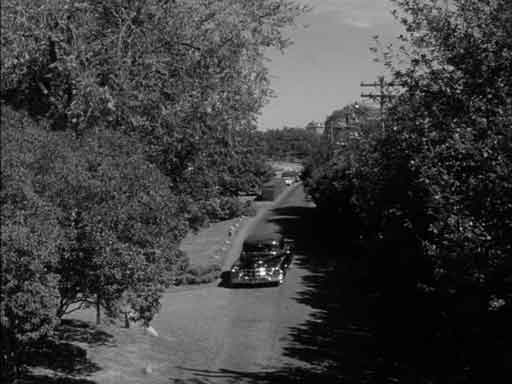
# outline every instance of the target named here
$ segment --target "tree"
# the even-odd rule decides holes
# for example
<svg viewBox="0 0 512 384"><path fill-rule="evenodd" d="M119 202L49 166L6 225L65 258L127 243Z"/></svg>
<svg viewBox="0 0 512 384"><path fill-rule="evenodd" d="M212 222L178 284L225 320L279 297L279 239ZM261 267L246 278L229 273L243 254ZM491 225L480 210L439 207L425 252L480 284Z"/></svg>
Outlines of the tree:
<svg viewBox="0 0 512 384"><path fill-rule="evenodd" d="M319 135L301 128L285 128L283 129L268 130L260 133L264 146L263 150L267 158L277 160L290 160L301 161L308 157L316 148L319 145L320 139Z"/></svg>
<svg viewBox="0 0 512 384"><path fill-rule="evenodd" d="M350 205L360 218L366 218L368 235L375 239L399 241L408 238L415 239L416 256L428 258L434 265L429 283L446 292L478 288L484 302L490 303L492 298L507 298L506 281L511 272L507 255L510 248L510 189L511 159L509 126L511 117L511 96L510 72L512 57L509 52L511 8L505 1L452 1L448 7L442 2L432 0L427 2L411 1L397 1L407 33L402 38L407 44L400 48L409 65L404 67L387 62L396 83L403 84L403 92L388 111L386 119L386 131L370 140L368 146L349 147L339 151L335 160L327 164L327 169L343 167L346 172L328 178L333 185L347 185ZM335 197L339 190L334 188L321 192L319 198ZM392 51L385 57L393 57Z"/></svg>
<svg viewBox="0 0 512 384"><path fill-rule="evenodd" d="M1 133L2 149L1 227L0 302L1 354L2 377L17 368L25 345L51 332L57 320L56 314L58 307L58 275L49 272L57 263L57 249L65 243L65 236L58 224L61 212L43 199L38 196L31 180L29 163L34 160L34 148L39 148L44 137L31 120L2 109ZM17 128L24 127L24 133L17 129L10 129L6 127Z"/></svg>
<svg viewBox="0 0 512 384"><path fill-rule="evenodd" d="M450 358L450 372L420 372L431 380L448 377L448 381L469 380L482 381L490 370L503 372L504 341L512 338L506 324L510 323L512 262L510 258L512 246L512 153L510 127L512 120L512 4L508 1L435 1L400 0L395 3L401 8L396 14L405 26L404 44L398 52L386 51L384 57L398 60L386 62L395 83L403 85L402 92L388 108L384 122L385 130L372 136L368 134L334 154L332 159L311 172L313 196L320 205L328 203L341 223L347 217L357 223L358 231L352 237L364 247L370 264L375 266L376 285L382 291L386 336L398 330L396 324L409 329L411 339L417 335L429 335L437 352L449 350L457 353L458 358ZM406 300L421 304L423 314L430 320L417 327L399 321L399 317L388 313L399 310ZM400 359L410 364L407 341ZM397 348L396 341L384 338L390 346L387 351ZM457 343L461 340L472 340L463 349ZM434 367L445 367L445 362L432 362Z"/></svg>
<svg viewBox="0 0 512 384"><path fill-rule="evenodd" d="M5 270L14 283L1 287L13 297L2 310L2 327L22 344L28 328L31 339L50 332L58 318L78 305L93 303L115 313L121 300L127 300L140 319L148 323L156 312L163 289L171 283L185 263L177 245L187 231L194 199L193 191L207 198L218 195L218 186L231 193L247 187L235 184L233 175L242 171L260 177L261 169L248 169L260 164L252 149L246 152L233 138L252 129L256 114L271 93L263 52L269 47L286 48L288 41L283 32L304 9L290 1L274 0L242 2L231 0L168 1L146 0L58 0L48 1L2 0L0 82L2 109L2 203L2 240L9 252L2 264L10 266ZM215 173L206 168L229 158L234 152L236 159ZM25 322L36 312L41 315L26 329ZM20 282L24 274L29 275L32 289ZM199 178L188 175L198 170Z"/></svg>
<svg viewBox="0 0 512 384"><path fill-rule="evenodd" d="M504 297L504 279L512 273L508 257L512 230L510 193L512 185L509 181L512 170L509 124L512 118L512 85L510 75L512 67L511 36L512 7L505 1L454 1L449 8L436 1L423 5L407 1L397 3L411 16L402 20L410 34L410 66L405 70L394 69L396 79L407 86L406 91L390 115L390 122L395 128L395 134L411 158L410 168L418 174L431 196L428 211L435 218L424 244L426 251L436 264L436 276L452 287L468 284L485 287L487 302L492 297Z"/></svg>
<svg viewBox="0 0 512 384"><path fill-rule="evenodd" d="M242 143L235 138L252 130L258 112L271 94L264 56L265 49L271 47L283 49L290 43L282 31L305 9L290 1L274 0L241 3L233 0L160 2L156 1L80 1L28 2L20 0L6 0L2 17L3 50L7 59L2 61L2 93L6 102L27 108L35 116L47 116L55 129L71 129L80 134L99 125L124 133L143 143L144 156L169 178L174 190L183 194L181 199L188 202L191 192L203 194L207 199L216 195L218 187L233 194L243 186L234 186L233 172L251 173L247 166L256 165L252 152L238 146ZM239 159L231 162L231 172L223 166L224 177L211 172L232 157Z"/></svg>
<svg viewBox="0 0 512 384"><path fill-rule="evenodd" d="M185 236L188 227L166 179L155 166L143 160L143 156L135 151L137 145L121 135L99 131L85 135L78 141L70 132L49 132L42 123L36 123L28 117L7 107L2 108L2 327L10 346L5 359L15 362L24 346L48 334L62 316L84 305L96 305L114 314L118 302L125 293L129 293L128 303L138 318L148 323L158 310L161 294L181 272L184 256L178 249L179 240Z"/></svg>
<svg viewBox="0 0 512 384"><path fill-rule="evenodd" d="M39 109L44 115L58 116L79 131L95 126L97 122L108 122L110 126L135 134L146 143L148 157L170 178L179 178L189 167L204 147L205 137L229 137L228 132L247 128L254 122L256 114L270 94L268 77L264 62L264 50L269 47L285 48L288 43L282 32L303 9L289 1L275 0L242 3L232 0L186 2L130 1L76 1L62 0L49 3L13 0L5 2L2 20L3 49L8 60L2 60L3 93L10 96L11 101L31 107L29 94L37 93L45 107Z"/></svg>
<svg viewBox="0 0 512 384"><path fill-rule="evenodd" d="M359 134L358 131L361 127L365 127L367 129L373 128L376 124L378 110L365 104L354 102L334 111L326 118L324 135L328 136L333 141L346 140L349 136Z"/></svg>

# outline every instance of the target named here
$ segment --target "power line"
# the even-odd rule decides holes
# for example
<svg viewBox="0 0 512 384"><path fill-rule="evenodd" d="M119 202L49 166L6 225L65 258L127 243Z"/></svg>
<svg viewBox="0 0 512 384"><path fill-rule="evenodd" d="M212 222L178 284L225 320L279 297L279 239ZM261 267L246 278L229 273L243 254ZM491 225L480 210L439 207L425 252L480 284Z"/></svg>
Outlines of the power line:
<svg viewBox="0 0 512 384"><path fill-rule="evenodd" d="M372 93L362 93L360 97L365 98L372 100L378 100L380 107L380 116L382 124L383 125L384 108L386 100L390 100L397 96L385 92L387 88L394 87L399 87L403 86L403 84L392 82L386 82L383 75L378 77L378 82L374 82L370 83L361 82L360 85L363 88L378 88L378 94Z"/></svg>

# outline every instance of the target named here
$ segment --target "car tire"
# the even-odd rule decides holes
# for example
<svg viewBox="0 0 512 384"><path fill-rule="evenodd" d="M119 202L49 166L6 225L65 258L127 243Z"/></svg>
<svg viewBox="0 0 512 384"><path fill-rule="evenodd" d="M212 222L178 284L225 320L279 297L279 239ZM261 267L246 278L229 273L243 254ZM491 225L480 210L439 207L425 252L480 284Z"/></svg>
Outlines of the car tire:
<svg viewBox="0 0 512 384"><path fill-rule="evenodd" d="M281 272L281 273L278 278L277 285L279 285L283 284L285 275L284 272Z"/></svg>

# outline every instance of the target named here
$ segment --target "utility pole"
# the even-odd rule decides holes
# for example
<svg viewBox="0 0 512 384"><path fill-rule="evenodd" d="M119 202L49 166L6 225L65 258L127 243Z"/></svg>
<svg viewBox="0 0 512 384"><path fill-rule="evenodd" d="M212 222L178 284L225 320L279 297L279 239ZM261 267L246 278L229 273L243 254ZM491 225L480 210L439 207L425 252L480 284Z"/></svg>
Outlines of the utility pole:
<svg viewBox="0 0 512 384"><path fill-rule="evenodd" d="M385 103L386 99L391 99L396 96L391 94L386 94L386 88L391 87L395 87L402 86L401 84L397 84L392 82L385 82L384 77L379 75L378 82L368 83L361 82L359 86L364 87L378 88L379 94L371 93L362 93L361 96L363 98L367 98L373 101L378 99L380 107L380 116L382 128L384 128L384 124L383 120Z"/></svg>

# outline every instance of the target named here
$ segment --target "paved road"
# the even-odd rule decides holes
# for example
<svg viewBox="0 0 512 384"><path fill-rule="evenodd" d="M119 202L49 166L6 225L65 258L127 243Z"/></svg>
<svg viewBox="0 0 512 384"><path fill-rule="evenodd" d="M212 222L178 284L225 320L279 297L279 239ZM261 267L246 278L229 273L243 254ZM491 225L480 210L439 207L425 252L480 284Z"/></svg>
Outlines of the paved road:
<svg viewBox="0 0 512 384"><path fill-rule="evenodd" d="M284 284L278 287L231 289L213 285L179 288L164 295L161 311L152 323L159 333L159 337L152 337L130 330L121 334L122 345L117 351L119 356L112 357L112 348L108 346L89 351L95 363L104 368L93 377L98 383L205 384L227 383L264 384L278 383L293 384L314 382L351 384L374 383L426 383L465 382L456 370L463 369L467 372L466 360L460 359L461 348L468 346L453 332L432 344L432 332L440 330L434 321L440 321L431 310L428 301L419 301L414 292L400 292L390 284L391 289L376 291L372 280L388 277L382 263L370 263L361 248L344 237L352 228L336 223L326 223L314 208L304 200L304 194L300 186L283 200L257 225L250 228L258 233L278 231L295 240L295 256ZM503 355L484 344L485 357L475 351L478 360L487 358L498 366L503 361ZM486 377L488 369L476 373ZM149 374L141 368L151 366ZM503 322L503 330L511 322ZM504 332L497 332L501 341Z"/></svg>
<svg viewBox="0 0 512 384"><path fill-rule="evenodd" d="M272 382L282 375L291 378L290 372L298 369L306 371L308 367L306 359L297 358L291 353L298 331L302 325L314 320L322 311L300 299L302 292L308 289L305 284L315 273L301 265L303 256L297 248L297 253L284 283L278 287L229 289L212 285L174 292L165 296L161 312L153 322L161 337L176 344L177 355L169 357L169 366L164 368L172 373L171 382L180 383ZM311 204L305 201L303 189L299 187L295 189L272 210L254 227L252 232L265 233L274 231L287 232L300 222L302 235L307 236L309 222L303 215L312 209ZM172 319L171 324L162 319Z"/></svg>

